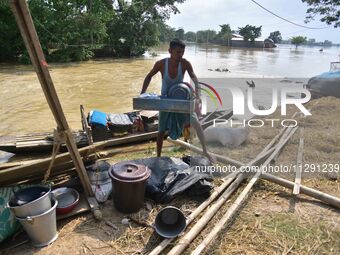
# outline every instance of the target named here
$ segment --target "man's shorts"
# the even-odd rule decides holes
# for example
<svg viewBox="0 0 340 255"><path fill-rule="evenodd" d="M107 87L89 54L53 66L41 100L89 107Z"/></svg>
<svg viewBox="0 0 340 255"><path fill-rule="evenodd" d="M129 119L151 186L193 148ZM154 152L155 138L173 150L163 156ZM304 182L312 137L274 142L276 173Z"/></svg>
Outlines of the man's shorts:
<svg viewBox="0 0 340 255"><path fill-rule="evenodd" d="M163 132L168 130L169 131L169 135L171 139L176 139L180 137L182 133L183 129L185 125L190 123L190 122L194 121L198 122L198 117L195 111L189 114L185 113L180 113L168 112L160 111L159 114L159 118L158 131Z"/></svg>

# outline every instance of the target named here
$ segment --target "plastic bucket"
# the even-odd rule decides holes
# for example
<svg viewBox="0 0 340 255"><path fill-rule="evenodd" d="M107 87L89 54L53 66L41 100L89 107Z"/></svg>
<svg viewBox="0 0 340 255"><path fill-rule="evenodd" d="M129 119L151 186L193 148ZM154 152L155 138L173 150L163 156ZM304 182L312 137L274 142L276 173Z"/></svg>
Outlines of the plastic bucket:
<svg viewBox="0 0 340 255"><path fill-rule="evenodd" d="M33 216L28 216L24 218L16 217L16 218L22 225L24 229L27 233L32 242L34 247L42 247L48 245L57 239L58 235L57 231L56 216L56 208L59 202L54 198L52 198L52 208L43 213L39 215Z"/></svg>
<svg viewBox="0 0 340 255"><path fill-rule="evenodd" d="M114 192L113 197L114 205L118 211L125 213L132 213L137 211L144 206L144 201L145 189L146 183L151 173L150 169L143 165L139 165L123 162L125 163L118 163L112 166L109 172L109 174L112 179L114 188Z"/></svg>

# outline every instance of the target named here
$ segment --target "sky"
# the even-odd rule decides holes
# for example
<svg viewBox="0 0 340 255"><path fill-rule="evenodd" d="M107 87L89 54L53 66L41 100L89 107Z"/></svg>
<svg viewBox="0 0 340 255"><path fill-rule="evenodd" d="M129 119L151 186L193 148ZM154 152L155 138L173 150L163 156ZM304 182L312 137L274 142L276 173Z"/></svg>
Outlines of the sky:
<svg viewBox="0 0 340 255"><path fill-rule="evenodd" d="M309 38L313 38L317 41L322 41L329 40L335 43L340 43L340 28L335 28L320 21L318 16L313 22L305 24L304 21L308 6L300 0L255 0L261 5L278 15L295 23L310 27L322 28L327 27L324 29L309 29L293 25L272 15L258 6L250 0L187 0L182 4L175 4L181 13L177 14L172 14L167 24L175 28L182 28L186 31L193 31L195 32L199 30L212 29L218 32L220 29L219 25L224 24L230 24L232 30L236 30L240 27L246 26L247 24L259 26L262 25L262 34L261 38L267 38L271 32L278 30L281 32L283 39L287 39L293 36L301 35Z"/></svg>

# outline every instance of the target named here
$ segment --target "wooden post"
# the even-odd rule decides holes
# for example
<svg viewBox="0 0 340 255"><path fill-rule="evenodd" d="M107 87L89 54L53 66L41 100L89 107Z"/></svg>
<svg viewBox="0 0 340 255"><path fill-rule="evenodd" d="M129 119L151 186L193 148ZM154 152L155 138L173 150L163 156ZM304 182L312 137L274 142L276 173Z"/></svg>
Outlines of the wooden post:
<svg viewBox="0 0 340 255"><path fill-rule="evenodd" d="M57 124L58 130L65 138L67 147L69 151L83 186L85 194L90 197L94 196L85 168L75 143L71 130L70 130L64 114L59 100L52 80L48 69L48 65L45 59L30 13L26 0L11 0L11 7L15 17L23 39L31 60L36 72L47 101Z"/></svg>

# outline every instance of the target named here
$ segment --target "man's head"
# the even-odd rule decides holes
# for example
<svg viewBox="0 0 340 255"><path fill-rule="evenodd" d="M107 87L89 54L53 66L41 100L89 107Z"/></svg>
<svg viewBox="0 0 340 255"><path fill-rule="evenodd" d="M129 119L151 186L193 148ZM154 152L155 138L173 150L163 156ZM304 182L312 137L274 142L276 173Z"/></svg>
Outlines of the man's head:
<svg viewBox="0 0 340 255"><path fill-rule="evenodd" d="M176 38L172 40L169 45L169 51L171 58L179 62L182 58L184 54L185 48L185 43L180 40Z"/></svg>

